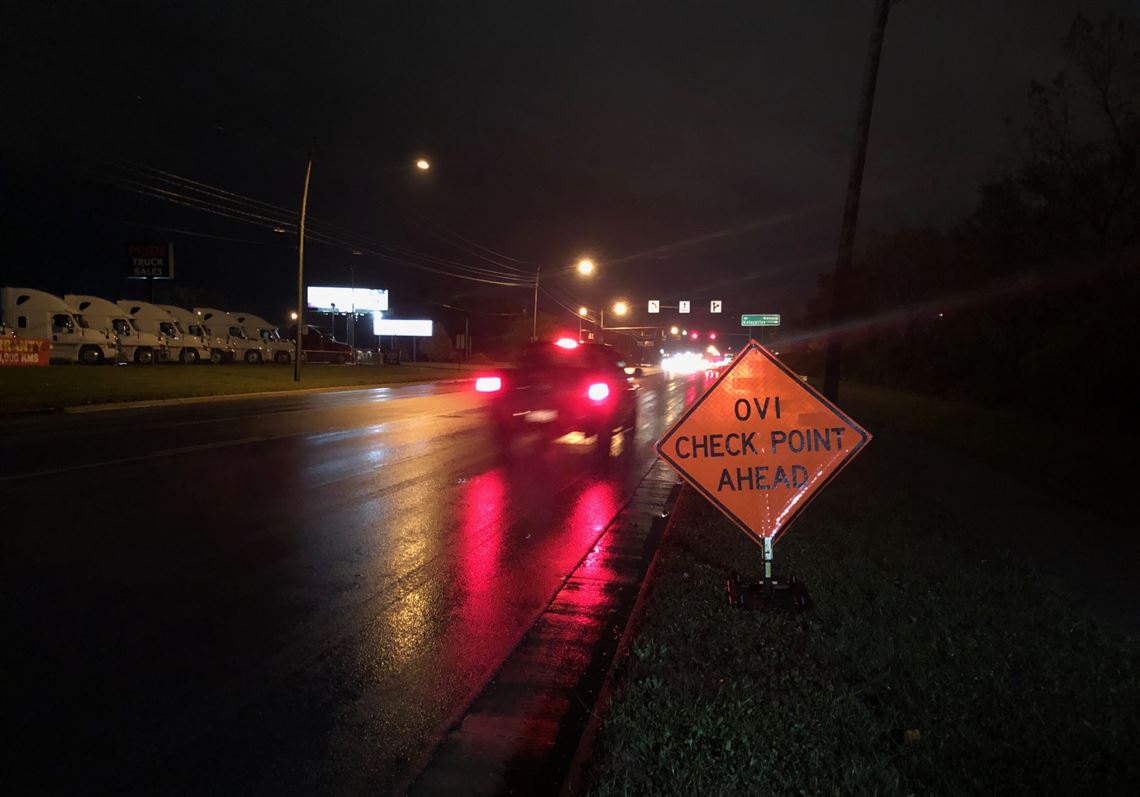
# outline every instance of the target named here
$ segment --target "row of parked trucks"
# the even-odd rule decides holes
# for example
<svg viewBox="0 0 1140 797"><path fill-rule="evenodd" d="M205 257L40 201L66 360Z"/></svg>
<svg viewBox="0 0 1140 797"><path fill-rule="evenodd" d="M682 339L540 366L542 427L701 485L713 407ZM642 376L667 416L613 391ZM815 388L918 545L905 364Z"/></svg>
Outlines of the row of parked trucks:
<svg viewBox="0 0 1140 797"><path fill-rule="evenodd" d="M112 301L95 296L70 294L61 297L34 289L6 287L0 289L0 333L51 341L51 361L96 364L108 361L147 364L158 362L177 362L188 364L199 362L292 363L295 347L292 341L282 338L276 327L258 316L205 307L189 309L134 300ZM303 348L308 354L309 329Z"/></svg>

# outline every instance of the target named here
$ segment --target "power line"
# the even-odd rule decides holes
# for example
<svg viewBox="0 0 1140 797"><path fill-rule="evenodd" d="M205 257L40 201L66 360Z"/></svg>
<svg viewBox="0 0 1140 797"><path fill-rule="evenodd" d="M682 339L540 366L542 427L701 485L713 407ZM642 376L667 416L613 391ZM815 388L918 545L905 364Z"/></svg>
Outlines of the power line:
<svg viewBox="0 0 1140 797"><path fill-rule="evenodd" d="M154 178L184 190L204 195L210 199L236 206L252 213L283 213L290 218L294 210L253 198L156 168L119 160L116 165ZM311 227L323 227L330 236L339 235L366 241L373 246L388 248L403 253L432 259L436 262L502 279L530 278L530 272L497 261L471 250L466 250L477 257L500 267L502 272L469 265L446 258L427 255L397 245L380 242L358 232L316 217L309 217L308 222ZM402 218L423 229L433 236L461 249L445 237L434 232L419 222L397 213ZM449 234L479 248L508 259L514 259L448 231Z"/></svg>
<svg viewBox="0 0 1140 797"><path fill-rule="evenodd" d="M410 267L449 277L505 287L527 287L534 284L530 281L519 281L519 277L417 252L405 248L373 241L350 231L354 240L345 240L323 230L314 230L307 233L306 237L318 242L352 251L362 250L372 255L397 262ZM250 199L254 205L243 203L243 199L225 200L228 204L201 197L188 195L114 175L105 175L104 179L121 188L149 197L163 200L220 216L280 231L295 232L297 226L285 217L264 215L272 210L257 213L249 208L260 205L274 210L278 207ZM380 249L422 258L432 263L451 267L446 269L432 267Z"/></svg>

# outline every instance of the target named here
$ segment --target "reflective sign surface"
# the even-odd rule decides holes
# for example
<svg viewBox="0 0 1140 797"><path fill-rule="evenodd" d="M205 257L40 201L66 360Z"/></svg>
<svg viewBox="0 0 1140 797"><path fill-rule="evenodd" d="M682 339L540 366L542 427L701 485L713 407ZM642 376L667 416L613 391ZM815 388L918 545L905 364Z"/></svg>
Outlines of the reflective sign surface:
<svg viewBox="0 0 1140 797"><path fill-rule="evenodd" d="M870 441L871 435L757 343L748 344L708 390L657 443L657 451L669 464L756 540L776 539L813 496Z"/></svg>

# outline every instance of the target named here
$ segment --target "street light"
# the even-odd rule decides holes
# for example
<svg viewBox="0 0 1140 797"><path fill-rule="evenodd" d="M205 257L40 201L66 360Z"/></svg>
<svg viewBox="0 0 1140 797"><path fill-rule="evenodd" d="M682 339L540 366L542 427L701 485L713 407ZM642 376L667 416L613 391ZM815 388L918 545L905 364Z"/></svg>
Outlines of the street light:
<svg viewBox="0 0 1140 797"><path fill-rule="evenodd" d="M591 259L587 258L582 258L577 265L577 269L580 274L587 276L593 273L595 265Z"/></svg>
<svg viewBox="0 0 1140 797"><path fill-rule="evenodd" d="M674 335L678 335L680 330L679 330L678 326L675 325L670 327L670 334Z"/></svg>
<svg viewBox="0 0 1140 797"><path fill-rule="evenodd" d="M290 313L290 317L292 321L296 321L298 318L298 314L295 310Z"/></svg>
<svg viewBox="0 0 1140 797"><path fill-rule="evenodd" d="M306 167L301 199L298 228L297 293L297 310L291 314L296 323L295 353L294 360L294 382L301 382L302 329L304 324L304 256L305 232L308 198L313 162L313 153L311 148ZM427 172L432 166L426 158L420 157L415 162L415 167L421 172ZM286 232L284 227L275 227L274 231L280 233ZM354 250L352 254L360 254L359 250Z"/></svg>
<svg viewBox="0 0 1140 797"><path fill-rule="evenodd" d="M613 306L613 312L620 316L624 316L628 311L628 304L624 301L617 301Z"/></svg>

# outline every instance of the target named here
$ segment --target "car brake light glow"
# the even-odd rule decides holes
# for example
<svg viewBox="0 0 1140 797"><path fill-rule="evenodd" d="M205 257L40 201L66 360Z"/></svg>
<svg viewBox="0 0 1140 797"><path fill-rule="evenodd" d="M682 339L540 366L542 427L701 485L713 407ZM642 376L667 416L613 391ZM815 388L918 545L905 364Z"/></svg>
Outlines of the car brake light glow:
<svg viewBox="0 0 1140 797"><path fill-rule="evenodd" d="M554 344L564 349L575 349L579 345L578 342L570 338L563 337L557 340Z"/></svg>
<svg viewBox="0 0 1140 797"><path fill-rule="evenodd" d="M601 401L605 399L609 396L610 391L607 383L592 383L587 390L587 394L590 399L594 401Z"/></svg>
<svg viewBox="0 0 1140 797"><path fill-rule="evenodd" d="M502 386L502 381L500 377L496 376L477 377L475 384L475 391L485 393L496 392L500 390Z"/></svg>

